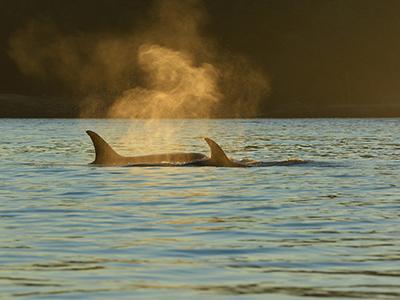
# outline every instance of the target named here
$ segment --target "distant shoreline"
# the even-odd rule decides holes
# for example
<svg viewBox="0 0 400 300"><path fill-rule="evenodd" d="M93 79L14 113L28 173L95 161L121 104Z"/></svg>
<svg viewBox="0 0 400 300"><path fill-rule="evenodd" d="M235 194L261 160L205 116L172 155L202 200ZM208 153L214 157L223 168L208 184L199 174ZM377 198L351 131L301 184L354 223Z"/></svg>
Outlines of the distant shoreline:
<svg viewBox="0 0 400 300"><path fill-rule="evenodd" d="M341 104L333 105L328 105L320 104L313 107L299 104L293 105L279 105L275 103L271 104L271 108L268 108L268 102L263 110L269 112L264 114L252 117L222 116L215 116L208 118L194 118L197 119L258 119L262 118L273 119L298 119L309 118L313 119L318 118L400 118L400 104L380 105L345 105ZM10 94L0 94L0 118L56 118L79 119L79 108L76 102L68 101L66 99L58 98L33 97L24 95ZM113 118L97 117L87 117L87 119L113 119ZM116 119L131 119L129 118L114 118ZM175 118L178 119L187 119L185 118Z"/></svg>

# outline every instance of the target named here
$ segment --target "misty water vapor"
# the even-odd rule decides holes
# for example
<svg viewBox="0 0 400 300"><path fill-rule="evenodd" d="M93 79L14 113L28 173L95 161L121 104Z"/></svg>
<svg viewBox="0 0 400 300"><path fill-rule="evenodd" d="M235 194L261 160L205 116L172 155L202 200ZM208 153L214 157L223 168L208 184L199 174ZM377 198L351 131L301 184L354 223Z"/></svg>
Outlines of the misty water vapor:
<svg viewBox="0 0 400 300"><path fill-rule="evenodd" d="M143 22L141 26L123 34L99 33L63 33L54 22L31 20L11 37L9 45L9 53L19 67L21 72L45 84L57 84L70 92L71 98L79 99L80 117L167 118L255 117L261 101L267 97L270 89L268 78L242 56L228 54L211 39L203 33L203 26L207 21L207 15L201 1L189 1L165 0L154 2L150 13L151 19Z"/></svg>
<svg viewBox="0 0 400 300"><path fill-rule="evenodd" d="M221 96L218 86L219 75L217 69L210 64L205 63L199 66L194 66L193 58L188 54L155 45L145 45L139 48L138 63L146 73L145 79L147 88L141 87L136 87L126 91L114 102L109 111L109 117L162 118L177 118L181 117L192 118L210 116L214 114L216 106Z"/></svg>

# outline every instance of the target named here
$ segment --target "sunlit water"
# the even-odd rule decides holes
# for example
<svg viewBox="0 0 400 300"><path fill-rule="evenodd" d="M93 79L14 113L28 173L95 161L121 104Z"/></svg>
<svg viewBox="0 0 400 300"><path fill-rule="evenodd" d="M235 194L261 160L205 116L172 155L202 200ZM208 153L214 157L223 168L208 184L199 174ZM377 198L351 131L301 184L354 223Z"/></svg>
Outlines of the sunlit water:
<svg viewBox="0 0 400 300"><path fill-rule="evenodd" d="M202 299L256 299L341 298L400 299L400 119L364 120L339 119L325 120L224 120L164 121L147 123L143 121L71 120L18 120L2 119L0 123L0 225L0 297L27 299ZM177 151L208 152L207 144L200 137L209 136L219 142L230 157L270 161L299 158L310 162L300 165L245 168L183 167L95 167L86 165L93 160L93 148L85 129L97 131L121 153L128 155Z"/></svg>

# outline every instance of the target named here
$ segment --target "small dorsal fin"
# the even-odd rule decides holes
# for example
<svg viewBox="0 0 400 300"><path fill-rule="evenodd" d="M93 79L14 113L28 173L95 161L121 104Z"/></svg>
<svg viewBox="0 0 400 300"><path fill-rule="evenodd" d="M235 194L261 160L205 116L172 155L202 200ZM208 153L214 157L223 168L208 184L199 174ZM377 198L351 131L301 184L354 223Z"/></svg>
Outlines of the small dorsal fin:
<svg viewBox="0 0 400 300"><path fill-rule="evenodd" d="M89 130L85 132L88 134L92 141L95 149L95 160L91 163L94 164L112 164L121 159L121 157L118 153L114 151L110 145L101 137L96 133L92 131Z"/></svg>
<svg viewBox="0 0 400 300"><path fill-rule="evenodd" d="M209 146L211 151L211 160L217 165L215 166L234 167L240 167L243 165L234 162L227 157L225 153L222 149L216 142L211 139L207 138L205 138L205 140Z"/></svg>

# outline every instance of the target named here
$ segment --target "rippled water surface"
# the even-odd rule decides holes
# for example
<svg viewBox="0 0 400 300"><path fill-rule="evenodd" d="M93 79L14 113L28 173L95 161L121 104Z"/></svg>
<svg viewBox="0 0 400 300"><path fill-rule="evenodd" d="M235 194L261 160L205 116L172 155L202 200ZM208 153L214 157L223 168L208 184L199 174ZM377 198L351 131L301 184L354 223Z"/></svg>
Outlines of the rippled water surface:
<svg viewBox="0 0 400 300"><path fill-rule="evenodd" d="M115 120L20 120L0 119L0 295L7 299L169 299L258 299L339 298L400 299L400 119L251 120L189 120L151 122ZM209 152L207 145L200 137L208 136L219 142L229 156L239 159L274 161L296 158L308 161L302 165L243 168L185 167L96 167L87 165L93 158L93 148L85 129L97 131L121 153L128 155L177 151Z"/></svg>

